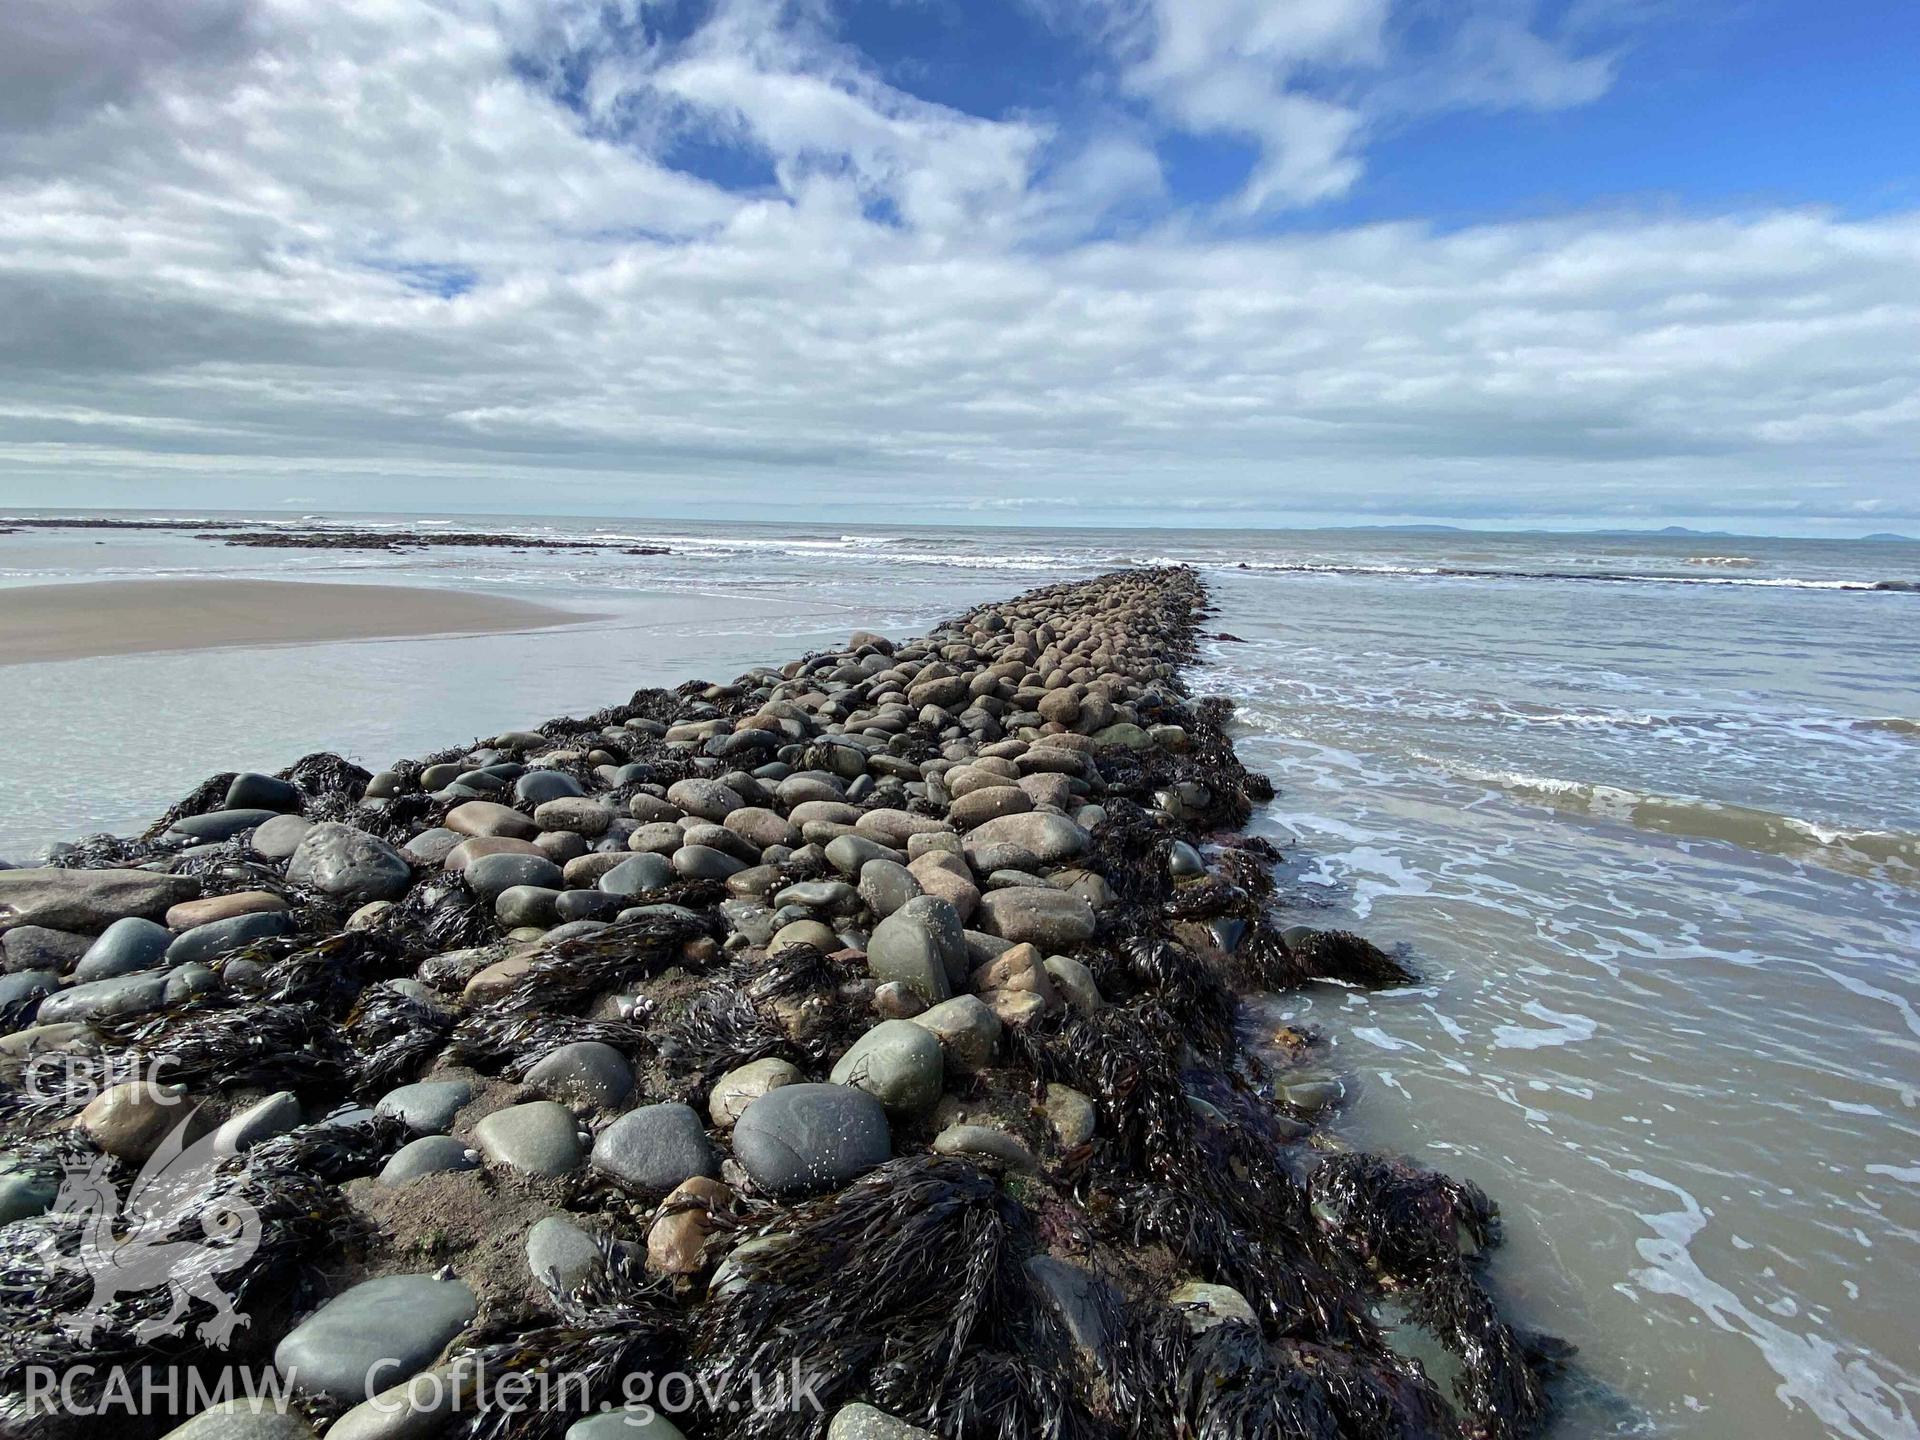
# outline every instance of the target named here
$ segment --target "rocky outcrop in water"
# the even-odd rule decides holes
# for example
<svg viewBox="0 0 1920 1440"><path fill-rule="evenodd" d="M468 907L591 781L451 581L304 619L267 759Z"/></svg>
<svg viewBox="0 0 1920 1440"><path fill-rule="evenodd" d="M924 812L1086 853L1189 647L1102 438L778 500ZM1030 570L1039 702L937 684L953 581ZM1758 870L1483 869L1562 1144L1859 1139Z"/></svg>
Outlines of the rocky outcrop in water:
<svg viewBox="0 0 1920 1440"><path fill-rule="evenodd" d="M136 840L95 836L42 869L0 873L6 999L0 1009L0 1414L10 1434L108 1434L86 1410L113 1373L218 1376L276 1366L299 1396L294 1414L215 1411L179 1434L373 1436L837 1436L1521 1436L1542 1420L1547 1349L1503 1324L1477 1275L1495 1216L1478 1190L1392 1159L1352 1153L1322 1126L1340 1086L1243 1046L1237 995L1336 974L1351 983L1399 983L1399 964L1353 937L1284 931L1270 918L1272 850L1236 832L1270 790L1234 756L1225 701L1191 699L1183 683L1207 597L1189 570L1127 571L982 607L910 642L860 633L846 649L520 731L370 773L332 755L309 756L278 777L215 775ZM625 1430L638 1383L686 1376L694 1410ZM163 1435L186 1406L111 1423L114 1435ZM1412 1355L1417 1341L1455 1357L1450 1395ZM470 1383L367 1398L415 1373ZM50 1414L32 1401L45 1374L70 1381Z"/></svg>

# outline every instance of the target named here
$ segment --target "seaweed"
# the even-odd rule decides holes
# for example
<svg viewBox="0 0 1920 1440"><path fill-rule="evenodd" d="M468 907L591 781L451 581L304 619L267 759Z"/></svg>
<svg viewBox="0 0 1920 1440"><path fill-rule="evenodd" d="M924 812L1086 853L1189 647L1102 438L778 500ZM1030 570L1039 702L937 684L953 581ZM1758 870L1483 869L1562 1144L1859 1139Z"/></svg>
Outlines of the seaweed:
<svg viewBox="0 0 1920 1440"><path fill-rule="evenodd" d="M239 1339L240 1317L279 1309L300 1270L358 1231L351 1210L334 1184L350 1174L361 1173L397 1140L398 1122L384 1121L356 1127L309 1126L264 1143L242 1157L222 1162L211 1183L141 1191L140 1244L188 1243L203 1255L195 1264L218 1273L225 1315L198 1298L175 1317L171 1285L95 1296L84 1253L91 1228L112 1219L89 1220L90 1211L54 1211L0 1227L0 1387L17 1388L34 1369L55 1370L76 1399L95 1396L117 1368L128 1372L156 1362L193 1365L212 1359L211 1347ZM111 1166L100 1178L118 1193L127 1177ZM259 1347L269 1337L249 1335L241 1344Z"/></svg>
<svg viewBox="0 0 1920 1440"><path fill-rule="evenodd" d="M713 937L714 923L710 918L655 914L563 941L540 950L524 974L491 1008L508 1012L577 1010L597 996L638 980L650 979L683 960L683 949L690 940Z"/></svg>
<svg viewBox="0 0 1920 1440"><path fill-rule="evenodd" d="M162 844L146 839L132 839L101 833L85 837L79 841L58 846L49 851L45 864L54 868L73 869L133 868L171 857L180 848L172 843Z"/></svg>
<svg viewBox="0 0 1920 1440"><path fill-rule="evenodd" d="M655 1048L677 1091L693 1099L704 1097L720 1074L751 1061L776 1056L803 1065L823 1066L847 1047L866 1025L870 1014L864 993L852 1000L842 995L843 972L819 950L807 945L789 945L760 963L742 959L714 976L677 1014L660 1026Z"/></svg>
<svg viewBox="0 0 1920 1440"><path fill-rule="evenodd" d="M491 910L472 893L458 874L443 873L431 876L412 887L401 900L380 914L370 928L409 956L422 957L483 945L494 939L498 931Z"/></svg>
<svg viewBox="0 0 1920 1440"><path fill-rule="evenodd" d="M1562 1342L1544 1337L1523 1337L1499 1319L1494 1302L1472 1273L1473 1260L1499 1239L1496 1207L1477 1186L1388 1156L1350 1154L1328 1158L1308 1181L1314 1208L1329 1236L1358 1259L1410 1293L1412 1319L1434 1332L1463 1362L1454 1385L1459 1402L1481 1432L1497 1440L1516 1440L1541 1424L1551 1410L1545 1382L1569 1350Z"/></svg>
<svg viewBox="0 0 1920 1440"><path fill-rule="evenodd" d="M315 752L304 756L279 773L278 778L294 783L308 798L337 797L356 802L361 799L372 776L370 772L332 752Z"/></svg>
<svg viewBox="0 0 1920 1440"><path fill-rule="evenodd" d="M965 1159L914 1153L933 1132L925 1119L896 1129L897 1158L840 1193L792 1204L742 1199L724 1228L786 1242L732 1252L729 1281L690 1310L698 1285L646 1278L634 1248L602 1239L603 1265L543 1318L498 1306L456 1360L481 1375L477 1404L445 1427L476 1440L558 1440L577 1416L625 1398L626 1382L690 1364L715 1411L688 1423L693 1433L761 1440L820 1435L821 1413L758 1403L768 1377L810 1375L826 1411L859 1398L952 1440L1116 1440L1119 1435L1456 1440L1463 1427L1416 1362L1396 1355L1369 1306L1390 1296L1466 1361L1455 1388L1474 1440L1513 1440L1541 1422L1554 1344L1503 1325L1474 1265L1498 1232L1492 1207L1476 1188L1401 1163L1345 1154L1321 1163L1269 1091L1262 1061L1240 1049L1238 991L1328 980L1367 986L1407 983L1405 966L1353 934L1282 928L1269 843L1230 834L1273 789L1234 754L1229 701L1191 698L1176 673L1114 688L1137 724L1183 726L1187 746L1089 749L1072 788L1106 810L1083 863L1113 890L1084 955L1110 1005L1090 1016L1066 1008L1005 1031L1005 1065L957 1083L965 1100L1018 1108L1058 1080L1092 1098L1095 1136L1036 1173L1002 1179ZM818 1074L874 1021L867 967L806 946L728 953L715 905L730 893L720 881L676 881L642 900L684 906L526 952L525 971L490 999L441 1004L398 977L458 990L501 927L458 875L432 872L352 933L343 902L295 884L239 838L214 846L158 838L181 817L224 805L227 774L211 777L138 839L95 837L53 863L163 867L199 879L204 894L259 888L287 899L301 930L219 961L228 989L164 1013L96 1025L51 1092L0 1096L17 1162L45 1177L95 1157L83 1138L42 1128L135 1064L161 1060L192 1089L294 1088L305 1101L370 1101L443 1060L517 1081L558 1045L595 1039L644 1062L640 1090L701 1101L721 1071L775 1054ZM733 681L645 691L591 716L549 719L526 751L486 740L395 763L388 798L369 802L365 769L322 751L286 769L310 820L342 820L401 844L461 802L419 789L427 765L514 750L612 802L777 754L796 767L851 770L810 720L763 743L670 744L626 723L798 715L786 697L838 681L845 650ZM1003 660L1076 675L1090 635L1111 647L1091 662L1140 677L1194 658L1207 593L1192 570L1165 568L1103 596L1070 583L1032 591L1012 611L976 610L993 641L949 623L898 653L974 669ZM245 1196L268 1217L267 1255L240 1288L265 1304L354 1228L334 1185L372 1170L407 1137L399 1121L367 1116L298 1127L223 1165L212 1198ZM69 1223L47 1217L0 1229L0 1324L27 1317L0 1360L22 1352L75 1365L79 1347L48 1318L67 1298L58 1281L27 1272L24 1245L77 1248ZM141 1336L158 1299L120 1302L98 1342L106 1359L196 1353L190 1338ZM1166 1271L1233 1287L1257 1321L1205 1320L1165 1303ZM1106 1284L1089 1290L1092 1318L1062 1310L1032 1261L1046 1251L1087 1257ZM584 1175L562 1186L567 1199L639 1232L653 1212ZM951 734L916 717L880 738L881 754L918 763L950 751ZM883 761L856 803L940 814L940 788L918 795ZM1177 839L1213 843L1209 875L1175 883L1169 853ZM777 867L782 885L832 873L815 845ZM527 1407L521 1378L565 1376L560 1405ZM818 721L845 719L873 691L821 704ZM626 768L618 787L604 785L607 759ZM1061 624L1048 608L1089 607Z"/></svg>
<svg viewBox="0 0 1920 1440"><path fill-rule="evenodd" d="M260 942L227 958L227 965L240 958L258 961L264 967L250 986L260 998L276 1004L302 1004L330 1017L342 1016L368 984L407 973L412 968L406 956L380 934L372 931L349 931L309 943L283 939Z"/></svg>
<svg viewBox="0 0 1920 1440"><path fill-rule="evenodd" d="M167 1079L191 1087L292 1089L337 1086L345 1074L336 1029L308 1004L263 1001L229 1006L166 1010L128 1020L101 1022L96 1028L146 1062L164 1058Z"/></svg>
<svg viewBox="0 0 1920 1440"><path fill-rule="evenodd" d="M1172 887L1165 861L1172 837L1161 820L1134 800L1117 794L1107 799L1108 819L1096 830L1093 851L1084 863L1100 872L1126 911L1158 903Z"/></svg>
<svg viewBox="0 0 1920 1440"><path fill-rule="evenodd" d="M1286 942L1300 971L1313 978L1338 981L1369 989L1383 989L1416 983L1418 977L1398 961L1362 937L1345 930L1295 930Z"/></svg>
<svg viewBox="0 0 1920 1440"><path fill-rule="evenodd" d="M1248 1300L1267 1332L1296 1339L1346 1343L1377 1342L1377 1331L1354 1294L1354 1273L1350 1265L1338 1271L1322 1261L1294 1224L1280 1223L1251 1233L1220 1207L1187 1187L1148 1183L1123 1183L1102 1194L1095 1215L1104 1235L1135 1250L1161 1244L1193 1276L1234 1288Z"/></svg>
<svg viewBox="0 0 1920 1440"><path fill-rule="evenodd" d="M245 1162L248 1170L278 1174L295 1172L336 1183L372 1173L412 1136L405 1123L396 1117L376 1114L319 1121L264 1139L246 1153Z"/></svg>
<svg viewBox="0 0 1920 1440"><path fill-rule="evenodd" d="M1231 1050L1238 1000L1220 972L1204 959L1171 942L1137 935L1123 941L1094 968L1102 993L1111 997L1148 997L1155 1001L1192 1045L1211 1053Z"/></svg>
<svg viewBox="0 0 1920 1440"><path fill-rule="evenodd" d="M674 1091L697 1104L723 1073L756 1060L773 1057L797 1061L803 1058L784 1032L760 1012L750 999L727 986L714 986L697 993L680 1014L659 1029L654 1045Z"/></svg>
<svg viewBox="0 0 1920 1440"><path fill-rule="evenodd" d="M558 1322L528 1327L508 1321L488 1327L450 1356L449 1365L472 1386L472 1404L452 1432L479 1440L557 1440L580 1417L618 1408L631 1395L651 1392L652 1377L677 1366L684 1355L685 1320L667 1284L646 1274L631 1248L600 1236L602 1259L573 1290L549 1292Z"/></svg>
<svg viewBox="0 0 1920 1440"><path fill-rule="evenodd" d="M629 1054L644 1051L650 1043L647 1031L623 1021L599 1021L550 1012L508 1009L496 1005L472 1012L458 1022L450 1034L445 1053L454 1062L488 1074L505 1074L518 1079L555 1048L572 1043L594 1040Z"/></svg>
<svg viewBox="0 0 1920 1440"><path fill-rule="evenodd" d="M1282 1435L1324 1440L1459 1440L1460 1427L1442 1399L1423 1378L1400 1369L1388 1359L1330 1347L1298 1344L1267 1347L1250 1324L1230 1321L1209 1327L1194 1343L1183 1377L1186 1415L1196 1440L1235 1440Z"/></svg>
<svg viewBox="0 0 1920 1440"><path fill-rule="evenodd" d="M353 1053L350 1065L350 1083L355 1094L370 1099L415 1077L444 1043L457 1018L449 1011L390 984L379 983L365 989L341 1027L342 1038Z"/></svg>
<svg viewBox="0 0 1920 1440"><path fill-rule="evenodd" d="M1029 1215L982 1170L963 1161L934 1156L895 1160L836 1195L806 1203L768 1223L787 1243L732 1257L733 1281L701 1311L691 1353L703 1391L739 1418L731 1433L743 1440L817 1435L820 1416L802 1410L753 1406L754 1377L796 1371L817 1381L813 1393L827 1410L864 1397L888 1413L955 1437L1076 1437L1091 1433L1091 1424L1060 1378L1071 1368L1057 1324L1049 1320L1023 1264L1035 1245Z"/></svg>

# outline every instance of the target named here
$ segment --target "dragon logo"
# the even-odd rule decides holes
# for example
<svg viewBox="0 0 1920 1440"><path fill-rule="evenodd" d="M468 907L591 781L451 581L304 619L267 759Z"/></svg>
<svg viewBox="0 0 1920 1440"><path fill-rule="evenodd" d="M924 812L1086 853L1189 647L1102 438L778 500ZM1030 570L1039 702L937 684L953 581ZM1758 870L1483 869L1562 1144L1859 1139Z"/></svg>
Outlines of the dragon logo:
<svg viewBox="0 0 1920 1440"><path fill-rule="evenodd" d="M131 1184L124 1202L107 1175L112 1161L103 1155L84 1166L70 1165L54 1201L53 1213L75 1217L82 1236L77 1254L57 1253L50 1239L41 1251L51 1266L85 1271L94 1286L88 1304L59 1318L83 1344L91 1344L96 1329L111 1324L117 1297L168 1287L170 1308L136 1326L133 1337L143 1342L185 1334L187 1308L196 1298L212 1307L214 1314L197 1326L199 1339L224 1350L236 1328L249 1324L219 1284L219 1278L248 1264L261 1243L261 1220L256 1208L214 1177L221 1158L212 1133L190 1145L186 1140L197 1110L166 1136ZM196 1220L202 1239L189 1237Z"/></svg>

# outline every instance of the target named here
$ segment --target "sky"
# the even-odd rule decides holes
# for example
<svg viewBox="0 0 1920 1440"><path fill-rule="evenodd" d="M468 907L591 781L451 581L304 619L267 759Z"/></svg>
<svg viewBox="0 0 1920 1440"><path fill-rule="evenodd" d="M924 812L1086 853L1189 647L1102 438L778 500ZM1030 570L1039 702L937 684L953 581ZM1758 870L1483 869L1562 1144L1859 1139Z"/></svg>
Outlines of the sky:
<svg viewBox="0 0 1920 1440"><path fill-rule="evenodd" d="M367 509L995 524L1666 524L1821 535L1920 528L1920 4L1898 0L302 0L11 0L0 15L0 506Z"/></svg>

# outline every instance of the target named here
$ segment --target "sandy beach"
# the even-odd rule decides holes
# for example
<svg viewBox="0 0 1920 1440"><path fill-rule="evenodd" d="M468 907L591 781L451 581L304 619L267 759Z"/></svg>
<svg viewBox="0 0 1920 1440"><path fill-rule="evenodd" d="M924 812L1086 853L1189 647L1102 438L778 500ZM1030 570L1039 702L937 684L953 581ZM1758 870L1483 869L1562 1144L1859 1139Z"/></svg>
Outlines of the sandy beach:
<svg viewBox="0 0 1920 1440"><path fill-rule="evenodd" d="M588 618L578 613L513 598L413 587L223 579L164 579L33 586L0 590L0 665L67 660L114 655L386 637L503 632L560 625Z"/></svg>

